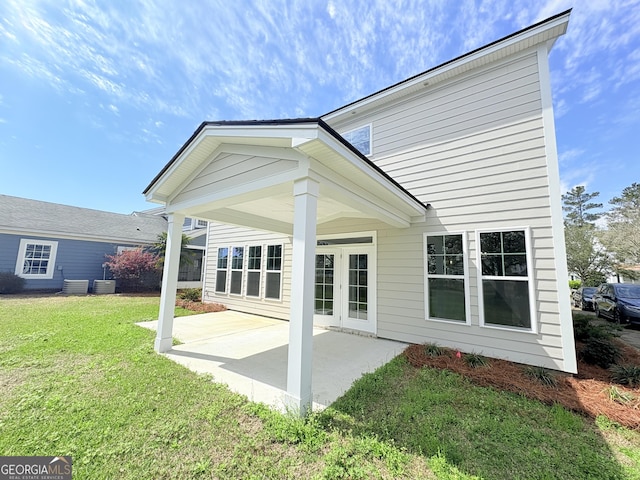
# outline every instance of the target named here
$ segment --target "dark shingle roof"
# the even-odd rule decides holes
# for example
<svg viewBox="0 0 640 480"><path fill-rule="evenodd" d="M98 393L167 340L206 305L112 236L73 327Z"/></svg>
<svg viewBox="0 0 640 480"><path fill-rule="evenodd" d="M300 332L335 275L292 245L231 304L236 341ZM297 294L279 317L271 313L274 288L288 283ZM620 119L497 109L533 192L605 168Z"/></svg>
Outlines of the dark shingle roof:
<svg viewBox="0 0 640 480"><path fill-rule="evenodd" d="M133 243L149 243L154 242L159 234L167 230L167 222L162 216L142 214L128 215L52 203L4 195L0 195L0 233L6 233L27 234L35 236L84 238L93 240L114 241Z"/></svg>

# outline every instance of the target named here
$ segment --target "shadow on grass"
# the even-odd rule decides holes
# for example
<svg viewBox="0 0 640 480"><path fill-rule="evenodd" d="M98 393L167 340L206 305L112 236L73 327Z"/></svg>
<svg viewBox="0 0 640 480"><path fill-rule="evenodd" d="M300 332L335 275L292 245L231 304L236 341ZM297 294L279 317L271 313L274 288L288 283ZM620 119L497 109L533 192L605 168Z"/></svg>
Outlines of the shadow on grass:
<svg viewBox="0 0 640 480"><path fill-rule="evenodd" d="M554 478L609 479L626 478L625 472L594 422L566 410L558 405L551 407L519 395L473 385L461 376L445 370L411 367L402 355L388 364L356 381L352 388L321 415L321 421L326 427L360 436L374 436L427 459L433 468L435 459L441 469L443 461L451 468L467 475L493 479L534 478Z"/></svg>

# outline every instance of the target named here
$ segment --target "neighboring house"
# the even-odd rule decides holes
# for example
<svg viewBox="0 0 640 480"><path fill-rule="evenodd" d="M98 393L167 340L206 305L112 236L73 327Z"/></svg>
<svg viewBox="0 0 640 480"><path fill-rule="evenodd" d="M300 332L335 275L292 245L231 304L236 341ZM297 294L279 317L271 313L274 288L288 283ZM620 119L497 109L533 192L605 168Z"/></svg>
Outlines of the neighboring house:
<svg viewBox="0 0 640 480"><path fill-rule="evenodd" d="M0 271L10 271L26 279L26 289L62 290L64 280L89 280L89 289L95 280L110 279L109 272L103 266L107 255L112 255L127 249L150 244L156 241L159 234L167 230L167 221L164 217L142 214L126 215L9 196L0 195Z"/></svg>
<svg viewBox="0 0 640 480"><path fill-rule="evenodd" d="M177 287L178 289L193 288L202 288L202 282L204 275L204 262L207 238L208 225L207 221L194 218L185 218L182 228L183 232L189 239L189 243L186 248L192 252L191 263L181 263L179 270ZM152 209L146 210L140 213L150 215L165 215L164 208L160 207Z"/></svg>
<svg viewBox="0 0 640 480"><path fill-rule="evenodd" d="M315 119L204 122L144 191L148 201L163 204L168 217L170 238L178 238L185 216L210 220L203 300L221 302L231 309L290 320L287 401L304 411L311 402L312 323L412 343L432 342L461 350L576 373L576 359L572 327L548 56L555 40L566 32L569 16L569 10ZM169 241L156 349L163 352L171 348L178 245Z"/></svg>
<svg viewBox="0 0 640 480"><path fill-rule="evenodd" d="M204 262L207 238L208 222L193 218L185 218L183 225L183 232L189 239L189 243L187 247L192 253L191 263L181 264L178 275L178 288L201 288L204 274Z"/></svg>

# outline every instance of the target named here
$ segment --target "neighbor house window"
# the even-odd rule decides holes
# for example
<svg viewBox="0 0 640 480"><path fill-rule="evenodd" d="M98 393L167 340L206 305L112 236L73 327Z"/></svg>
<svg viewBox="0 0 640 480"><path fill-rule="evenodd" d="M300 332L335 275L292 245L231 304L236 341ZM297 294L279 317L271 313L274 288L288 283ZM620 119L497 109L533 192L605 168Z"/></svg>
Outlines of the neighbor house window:
<svg viewBox="0 0 640 480"><path fill-rule="evenodd" d="M228 258L229 249L225 247L218 248L217 265L216 276L215 291L219 293L226 293L227 274Z"/></svg>
<svg viewBox="0 0 640 480"><path fill-rule="evenodd" d="M444 233L442 234L425 234L425 257L426 261L425 270L425 295L426 315L429 320L445 320L468 323L469 317L468 296L467 292L468 284L466 270L466 233Z"/></svg>
<svg viewBox="0 0 640 480"><path fill-rule="evenodd" d="M246 296L259 297L260 293L261 262L262 258L262 246L248 246L247 267Z"/></svg>
<svg viewBox="0 0 640 480"><path fill-rule="evenodd" d="M27 279L53 279L58 243L57 241L34 240L28 239L21 239L19 247L18 256L16 264L15 274Z"/></svg>
<svg viewBox="0 0 640 480"><path fill-rule="evenodd" d="M281 293L282 265L282 245L267 245L266 270L265 298L274 299L280 299Z"/></svg>
<svg viewBox="0 0 640 480"><path fill-rule="evenodd" d="M343 133L342 137L354 146L360 152L365 155L371 155L371 125L366 126L362 127Z"/></svg>
<svg viewBox="0 0 640 480"><path fill-rule="evenodd" d="M531 275L531 271L529 247L529 229L510 229L506 230L483 232L479 232L477 238L479 246L478 251L480 318L481 325L526 329L531 331L535 331L535 315L532 310L534 300L532 292L533 282Z"/></svg>
<svg viewBox="0 0 640 480"><path fill-rule="evenodd" d="M244 258L244 247L232 247L231 266L231 270L230 293L240 295L242 292L242 281Z"/></svg>

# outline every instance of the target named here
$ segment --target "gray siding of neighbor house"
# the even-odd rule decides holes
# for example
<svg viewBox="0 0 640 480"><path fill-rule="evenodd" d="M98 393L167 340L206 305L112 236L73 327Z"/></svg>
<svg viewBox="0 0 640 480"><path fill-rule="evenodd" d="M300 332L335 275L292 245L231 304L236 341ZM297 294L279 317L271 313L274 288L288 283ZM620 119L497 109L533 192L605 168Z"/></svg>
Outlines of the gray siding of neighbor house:
<svg viewBox="0 0 640 480"><path fill-rule="evenodd" d="M0 271L7 271L15 273L20 241L22 238L37 240L57 241L58 245L53 277L52 279L26 279L25 288L29 290L39 289L56 290L62 290L64 279L75 280L89 280L89 288L92 289L93 279L103 279L103 270L102 265L105 261L105 255L112 255L116 253L118 246L136 246L135 244L125 243L110 243L36 236L28 235L20 235L0 234ZM107 279L111 278L107 270Z"/></svg>
<svg viewBox="0 0 640 480"><path fill-rule="evenodd" d="M377 231L377 336L415 343L431 342L519 362L560 369L565 367L561 328L552 213L547 151L556 147L547 143L543 121L539 60L546 62L546 56L533 49L425 89L424 93L410 96L369 113L350 114L347 122L327 122L338 131L343 132L366 125L372 126L372 160L420 200L431 205L425 222L405 229L397 229L364 219L343 219L318 226L318 234ZM480 327L476 240L477 229L530 228L534 297L538 333ZM470 291L470 325L426 320L425 309L424 233L467 232L467 268ZM211 225L205 299L221 301L234 309L288 319L291 256L290 243L285 243L285 288L282 302L276 304L213 294L217 246L264 244L267 239L287 239L281 236L221 225Z"/></svg>

